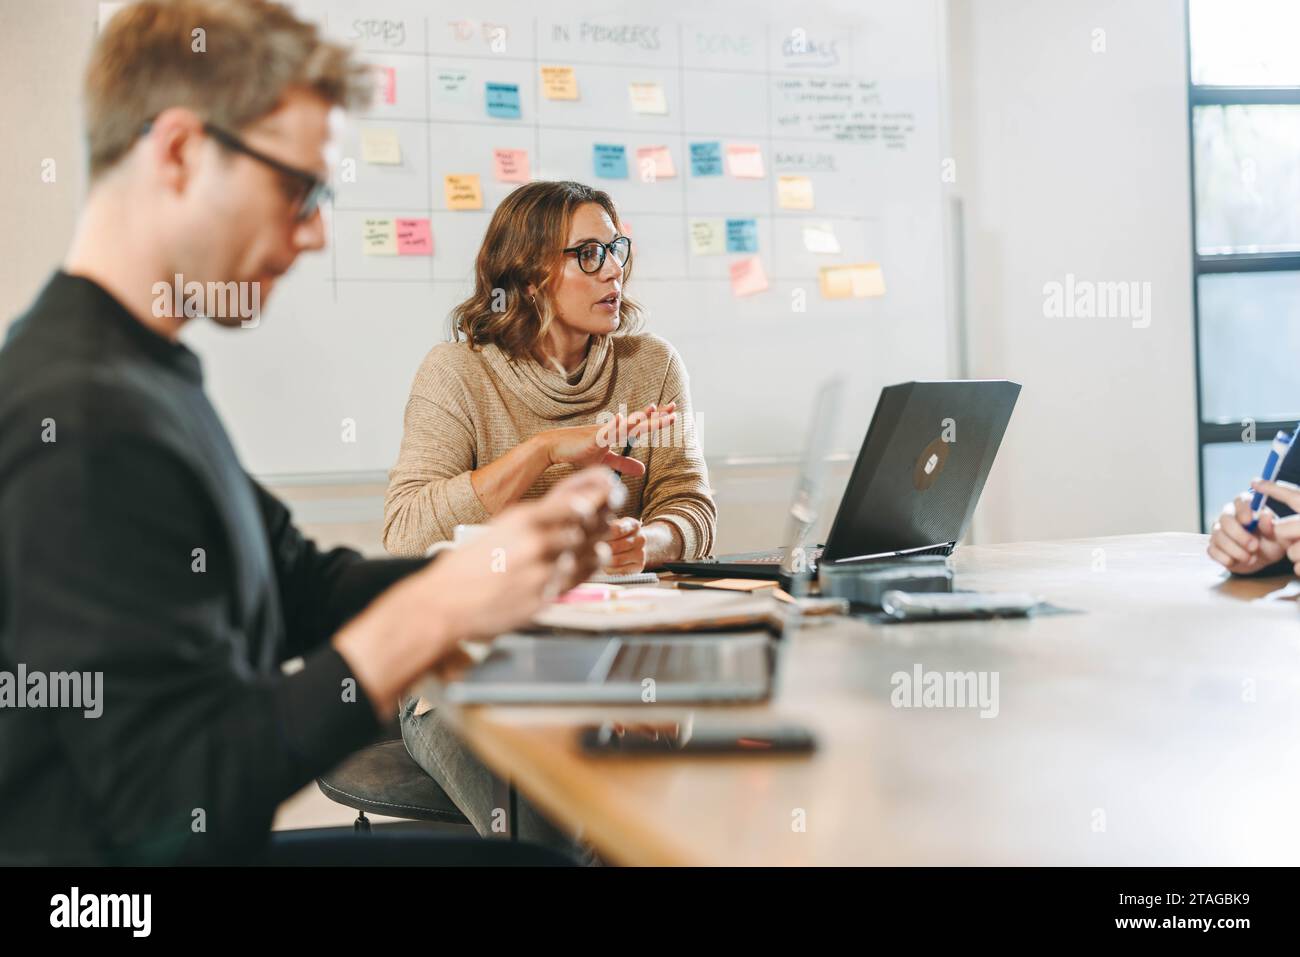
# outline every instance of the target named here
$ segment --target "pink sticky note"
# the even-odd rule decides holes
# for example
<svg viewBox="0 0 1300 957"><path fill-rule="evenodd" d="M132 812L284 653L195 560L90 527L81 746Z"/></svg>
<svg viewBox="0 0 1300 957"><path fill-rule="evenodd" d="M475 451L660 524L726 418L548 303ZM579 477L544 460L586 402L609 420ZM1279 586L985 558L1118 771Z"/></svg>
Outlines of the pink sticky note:
<svg viewBox="0 0 1300 957"><path fill-rule="evenodd" d="M528 154L526 150L520 149L494 149L495 177L498 181L506 182L525 183L531 180Z"/></svg>
<svg viewBox="0 0 1300 957"><path fill-rule="evenodd" d="M430 226L430 220L426 218L397 218L395 222L397 237L398 255L430 255L434 252Z"/></svg>
<svg viewBox="0 0 1300 957"><path fill-rule="evenodd" d="M396 104L396 71L394 67L381 67L380 85L382 101L386 104Z"/></svg>
<svg viewBox="0 0 1300 957"><path fill-rule="evenodd" d="M606 601L613 597L615 591L607 586L599 587L583 584L559 595L555 600L558 604L575 604Z"/></svg>
<svg viewBox="0 0 1300 957"><path fill-rule="evenodd" d="M737 298L762 292L768 289L768 282L759 257L753 256L731 262L730 273L733 293Z"/></svg>
<svg viewBox="0 0 1300 957"><path fill-rule="evenodd" d="M726 153L728 170L733 177L742 178L763 178L765 174L761 148L755 144L734 144L727 144Z"/></svg>
<svg viewBox="0 0 1300 957"><path fill-rule="evenodd" d="M671 154L667 146L639 147L636 152L637 164L637 173L642 182L652 182L659 179L674 178L676 174Z"/></svg>

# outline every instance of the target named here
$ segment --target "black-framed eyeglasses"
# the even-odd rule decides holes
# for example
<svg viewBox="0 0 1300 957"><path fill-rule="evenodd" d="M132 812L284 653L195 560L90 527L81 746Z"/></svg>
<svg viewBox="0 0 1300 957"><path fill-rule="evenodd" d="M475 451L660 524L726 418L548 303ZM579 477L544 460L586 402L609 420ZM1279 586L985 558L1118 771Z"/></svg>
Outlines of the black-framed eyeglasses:
<svg viewBox="0 0 1300 957"><path fill-rule="evenodd" d="M617 236L607 244L592 240L561 250L566 254L575 253L582 272L590 274L599 272L606 260L607 253L613 256L620 267L625 266L630 258L631 244L630 238L625 236Z"/></svg>
<svg viewBox="0 0 1300 957"><path fill-rule="evenodd" d="M237 136L209 122L203 122L202 130L225 148L249 157L271 168L294 183L296 187L291 197L296 206L295 219L299 222L304 222L312 218L322 204L332 202L333 191L329 184L313 173L282 162L246 144ZM142 135L149 132L154 121L150 120L143 126Z"/></svg>

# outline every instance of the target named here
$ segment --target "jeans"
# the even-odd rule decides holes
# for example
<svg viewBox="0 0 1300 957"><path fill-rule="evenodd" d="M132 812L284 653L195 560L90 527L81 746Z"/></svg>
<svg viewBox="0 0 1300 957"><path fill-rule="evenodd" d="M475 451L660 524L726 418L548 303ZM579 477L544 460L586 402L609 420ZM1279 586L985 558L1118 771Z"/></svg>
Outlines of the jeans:
<svg viewBox="0 0 1300 957"><path fill-rule="evenodd" d="M410 698L402 702L399 715L404 743L409 754L440 786L483 837L506 837L509 833L510 802L506 798L506 788L466 746L441 717L436 707L420 715L414 714L418 699ZM562 851L590 864L594 855L553 825L520 794L515 801L516 826L514 832L518 839Z"/></svg>

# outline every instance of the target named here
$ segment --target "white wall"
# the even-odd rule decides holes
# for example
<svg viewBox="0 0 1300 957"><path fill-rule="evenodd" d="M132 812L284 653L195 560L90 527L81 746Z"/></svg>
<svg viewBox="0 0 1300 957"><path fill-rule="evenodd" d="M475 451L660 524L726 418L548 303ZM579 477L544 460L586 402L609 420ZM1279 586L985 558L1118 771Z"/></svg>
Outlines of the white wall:
<svg viewBox="0 0 1300 957"><path fill-rule="evenodd" d="M977 533L985 542L1197 528L1197 504L1184 12L1184 0L949 0L951 120L957 178L951 192L962 201L970 375L1014 378L1025 387L979 511ZM1128 319L1045 318L1043 286L1072 274L1079 280L1150 282L1152 311L1149 328L1136 329ZM1105 52L1092 52L1097 29L1104 30Z"/></svg>

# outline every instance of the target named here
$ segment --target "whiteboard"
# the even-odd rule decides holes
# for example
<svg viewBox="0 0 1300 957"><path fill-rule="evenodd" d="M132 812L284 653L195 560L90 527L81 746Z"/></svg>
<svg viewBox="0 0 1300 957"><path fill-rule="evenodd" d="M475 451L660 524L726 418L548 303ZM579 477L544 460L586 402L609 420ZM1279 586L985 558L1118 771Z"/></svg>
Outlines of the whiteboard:
<svg viewBox="0 0 1300 957"><path fill-rule="evenodd" d="M835 442L838 451L855 452L883 384L946 375L950 367L943 233L943 26L940 0L771 3L498 3L493 5L322 0L295 5L333 36L355 44L370 62L393 69L395 97L350 118L340 138L340 156L353 173L335 178L336 202L326 215L329 249L304 256L274 291L256 328L223 329L200 323L184 335L204 360L209 390L248 469L262 478L377 475L395 462L409 386L427 350L448 337L447 313L471 291L472 264L493 208L516 184L494 181L493 149L526 149L535 179L576 179L609 191L634 241L634 269L627 290L649 310L645 328L673 342L688 367L701 440L710 462L797 456L818 381L835 373L846 377L845 404ZM692 256L688 230L692 218L753 218L768 290L743 298L733 295L729 269L739 255ZM366 217L429 218L433 237L432 256L364 256L360 232ZM758 144L766 167L762 179L691 175L690 142ZM878 298L823 299L817 280L820 266L879 262L887 291ZM485 201L482 211L448 210L442 180L448 173L478 173ZM367 128L393 131L402 145L400 166L363 163L359 140ZM576 101L547 100L540 87L540 66L573 66L580 94ZM592 159L594 143L626 145L629 179L596 179ZM636 173L637 148L667 146L677 175L643 183ZM484 107L486 83L518 84L520 118L493 119ZM778 204L777 176L805 175L813 186L813 210L788 210ZM660 84L668 107L663 116L634 112L627 92L632 82ZM831 222L841 253L814 253L805 248L803 226Z"/></svg>

